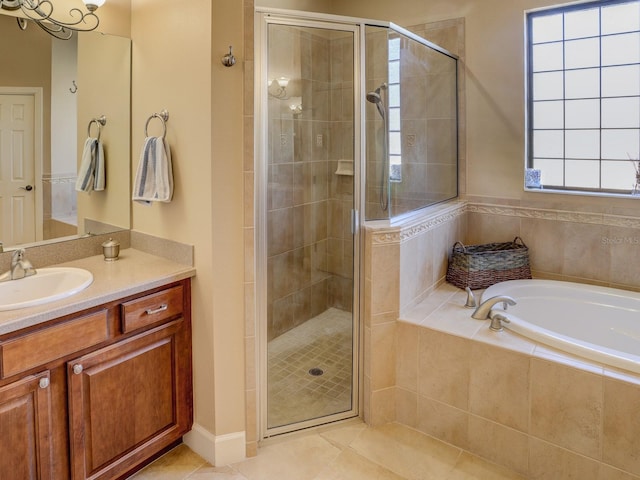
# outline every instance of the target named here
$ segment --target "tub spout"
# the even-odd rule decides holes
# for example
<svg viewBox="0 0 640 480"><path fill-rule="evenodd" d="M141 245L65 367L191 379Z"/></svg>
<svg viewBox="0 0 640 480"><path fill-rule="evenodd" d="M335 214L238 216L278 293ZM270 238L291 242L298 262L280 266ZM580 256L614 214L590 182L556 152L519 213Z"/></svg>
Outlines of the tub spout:
<svg viewBox="0 0 640 480"><path fill-rule="evenodd" d="M467 296L466 302L464 306L467 308L473 308L477 307L477 303L474 295L471 289L467 286L465 289Z"/></svg>
<svg viewBox="0 0 640 480"><path fill-rule="evenodd" d="M472 318L482 320L488 319L490 314L491 310L495 304L503 302L503 308L506 309L508 305L516 305L516 301L512 297L504 295L499 295L490 298L482 302L475 310L471 316Z"/></svg>

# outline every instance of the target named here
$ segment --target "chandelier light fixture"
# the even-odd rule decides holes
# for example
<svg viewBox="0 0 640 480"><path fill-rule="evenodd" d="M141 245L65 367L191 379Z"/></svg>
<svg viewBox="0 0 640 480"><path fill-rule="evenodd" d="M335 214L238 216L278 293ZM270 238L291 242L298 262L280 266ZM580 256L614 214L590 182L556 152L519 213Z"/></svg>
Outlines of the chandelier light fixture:
<svg viewBox="0 0 640 480"><path fill-rule="evenodd" d="M68 18L64 20L54 17L54 6L51 0L0 0L0 9L14 11L21 10L23 16L17 17L17 21L19 26L22 30L26 29L27 21L31 20L48 33L57 38L66 40L72 37L74 31L91 31L97 28L99 24L99 19L95 12L98 8L104 4L106 0L82 0L87 10L85 13L80 8L72 8L69 12Z"/></svg>

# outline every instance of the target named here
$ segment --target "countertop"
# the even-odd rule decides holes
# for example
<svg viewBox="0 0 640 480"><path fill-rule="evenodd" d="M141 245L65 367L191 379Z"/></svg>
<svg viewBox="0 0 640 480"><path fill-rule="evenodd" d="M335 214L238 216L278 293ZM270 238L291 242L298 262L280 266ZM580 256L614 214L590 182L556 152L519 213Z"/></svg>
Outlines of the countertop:
<svg viewBox="0 0 640 480"><path fill-rule="evenodd" d="M101 254L51 266L84 268L93 274L93 282L84 290L67 298L41 305L9 311L0 311L0 335L36 325L66 315L76 313L89 308L170 283L195 276L196 271L193 266L181 264L131 248L120 251L119 260L112 262L106 262Z"/></svg>

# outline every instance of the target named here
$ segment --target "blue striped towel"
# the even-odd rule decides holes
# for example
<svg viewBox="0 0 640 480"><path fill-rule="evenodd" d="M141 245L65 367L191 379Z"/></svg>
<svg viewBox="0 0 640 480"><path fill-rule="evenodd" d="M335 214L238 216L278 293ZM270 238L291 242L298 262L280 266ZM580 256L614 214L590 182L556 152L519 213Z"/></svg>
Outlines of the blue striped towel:
<svg viewBox="0 0 640 480"><path fill-rule="evenodd" d="M164 138L160 137L147 137L143 146L133 186L133 200L146 205L150 205L152 201L163 202L170 202L173 194L173 176L170 149L168 144Z"/></svg>
<svg viewBox="0 0 640 480"><path fill-rule="evenodd" d="M83 149L81 162L78 173L75 187L76 191L92 192L92 190L101 191L105 189L105 160L103 146L101 142L95 138L88 137L85 142Z"/></svg>

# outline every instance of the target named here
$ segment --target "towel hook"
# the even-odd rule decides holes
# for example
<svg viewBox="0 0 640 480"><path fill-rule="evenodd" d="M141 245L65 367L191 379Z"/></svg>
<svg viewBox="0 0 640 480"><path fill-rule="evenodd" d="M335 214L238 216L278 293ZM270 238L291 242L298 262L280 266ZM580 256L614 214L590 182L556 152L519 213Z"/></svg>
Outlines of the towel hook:
<svg viewBox="0 0 640 480"><path fill-rule="evenodd" d="M88 137L91 137L91 128L92 124L96 124L98 128L98 131L97 140L100 140L101 132L101 127L105 125L106 125L106 119L105 115L101 115L100 117L94 118L89 122L88 127Z"/></svg>
<svg viewBox="0 0 640 480"><path fill-rule="evenodd" d="M150 121L154 118L158 118L162 121L163 131L162 137L164 140L166 133L166 123L169 118L169 112L165 109L159 113L155 113L150 116L147 120L145 126L145 137L148 137L148 126Z"/></svg>
<svg viewBox="0 0 640 480"><path fill-rule="evenodd" d="M236 59L232 52L232 47L230 44L229 49L229 53L223 56L222 59L222 64L226 67L231 67L236 64Z"/></svg>

